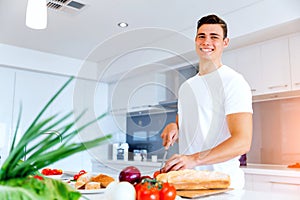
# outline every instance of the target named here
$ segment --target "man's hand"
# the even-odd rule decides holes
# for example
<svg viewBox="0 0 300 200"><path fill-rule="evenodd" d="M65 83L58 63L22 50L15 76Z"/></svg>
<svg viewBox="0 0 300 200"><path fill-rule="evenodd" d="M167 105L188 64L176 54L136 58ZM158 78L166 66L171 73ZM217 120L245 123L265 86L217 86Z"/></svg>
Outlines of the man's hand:
<svg viewBox="0 0 300 200"><path fill-rule="evenodd" d="M171 146L173 146L173 144L177 141L178 137L178 127L176 123L169 123L164 129L161 135L161 137L163 140L163 147L164 145L166 150L167 149Z"/></svg>
<svg viewBox="0 0 300 200"><path fill-rule="evenodd" d="M195 167L196 165L197 167L197 163L198 157L197 159L197 154L187 155L174 154L168 161L166 161L165 165L161 170L161 172L165 173L169 171L174 171L186 169L190 169Z"/></svg>

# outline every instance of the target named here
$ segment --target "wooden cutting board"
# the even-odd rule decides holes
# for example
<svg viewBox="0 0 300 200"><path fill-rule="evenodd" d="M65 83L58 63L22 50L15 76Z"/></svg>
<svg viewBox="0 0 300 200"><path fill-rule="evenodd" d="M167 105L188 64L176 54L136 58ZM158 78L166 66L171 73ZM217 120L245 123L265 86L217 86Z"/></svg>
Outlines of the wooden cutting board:
<svg viewBox="0 0 300 200"><path fill-rule="evenodd" d="M197 198L212 195L223 193L234 189L230 188L226 188L228 189L207 189L191 190L177 190L176 193L177 195L182 197L185 198Z"/></svg>

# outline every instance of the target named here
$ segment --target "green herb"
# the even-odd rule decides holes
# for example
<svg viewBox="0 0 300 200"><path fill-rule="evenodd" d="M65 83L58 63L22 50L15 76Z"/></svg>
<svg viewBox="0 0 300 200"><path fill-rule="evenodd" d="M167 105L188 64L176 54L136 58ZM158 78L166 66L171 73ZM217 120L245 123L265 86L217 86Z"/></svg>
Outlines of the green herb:
<svg viewBox="0 0 300 200"><path fill-rule="evenodd" d="M41 119L42 116L47 109L58 96L70 83L74 79L71 77L55 94L44 107L33 121L29 128L24 133L19 142L16 145L16 136L20 124L22 112L22 106L20 106L20 110L16 127L8 158L4 162L0 170L0 196L6 192L11 190L12 183L24 180L32 174L39 174L38 170L74 154L99 145L109 138L111 138L111 135L106 136L95 139L94 140L80 143L73 143L69 144L69 140L73 138L82 130L106 116L106 113L75 130L75 125L81 118L85 112L81 113L78 118L68 123L67 122L72 116L72 111L63 116L59 116L58 114L53 115L45 119ZM55 134L50 134L44 139L37 144L30 146L29 144L41 137L46 133L52 132L54 130L60 132L60 137ZM55 184L56 180L54 180L43 184ZM10 186L5 186L7 190L2 190L6 184L10 183ZM48 150L57 145L58 147L54 150ZM24 190L26 185L25 186L21 186ZM22 161L25 156L26 160Z"/></svg>

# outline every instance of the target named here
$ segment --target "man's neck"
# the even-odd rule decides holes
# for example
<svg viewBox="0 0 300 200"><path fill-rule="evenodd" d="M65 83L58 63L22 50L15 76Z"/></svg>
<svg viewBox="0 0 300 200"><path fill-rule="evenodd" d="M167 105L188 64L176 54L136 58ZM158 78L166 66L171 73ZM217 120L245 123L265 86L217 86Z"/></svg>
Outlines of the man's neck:
<svg viewBox="0 0 300 200"><path fill-rule="evenodd" d="M212 72L216 70L222 66L222 63L221 62L215 63L210 60L211 61L200 61L199 64L199 75L204 75Z"/></svg>

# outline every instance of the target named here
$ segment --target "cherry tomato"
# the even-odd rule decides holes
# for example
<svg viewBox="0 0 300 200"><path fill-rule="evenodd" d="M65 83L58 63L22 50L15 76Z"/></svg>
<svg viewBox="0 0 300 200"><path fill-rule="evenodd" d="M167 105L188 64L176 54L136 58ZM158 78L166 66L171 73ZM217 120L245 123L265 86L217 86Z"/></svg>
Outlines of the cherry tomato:
<svg viewBox="0 0 300 200"><path fill-rule="evenodd" d="M38 175L35 175L32 177L38 180L44 180L44 178L43 177Z"/></svg>
<svg viewBox="0 0 300 200"><path fill-rule="evenodd" d="M168 183L163 183L162 188L159 193L160 195L160 200L174 200L176 197L176 190L174 186Z"/></svg>
<svg viewBox="0 0 300 200"><path fill-rule="evenodd" d="M59 173L57 169L53 169L52 171L52 175L59 175Z"/></svg>
<svg viewBox="0 0 300 200"><path fill-rule="evenodd" d="M79 178L79 174L75 174L73 178L75 180L77 180Z"/></svg>
<svg viewBox="0 0 300 200"><path fill-rule="evenodd" d="M81 175L86 173L86 171L84 170L80 170L78 174L80 174Z"/></svg>
<svg viewBox="0 0 300 200"><path fill-rule="evenodd" d="M45 168L40 172L44 175L50 175L50 173L51 169L49 168Z"/></svg>
<svg viewBox="0 0 300 200"><path fill-rule="evenodd" d="M162 172L158 171L155 171L153 175L153 178L156 178L157 176L158 175Z"/></svg>

